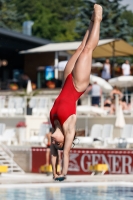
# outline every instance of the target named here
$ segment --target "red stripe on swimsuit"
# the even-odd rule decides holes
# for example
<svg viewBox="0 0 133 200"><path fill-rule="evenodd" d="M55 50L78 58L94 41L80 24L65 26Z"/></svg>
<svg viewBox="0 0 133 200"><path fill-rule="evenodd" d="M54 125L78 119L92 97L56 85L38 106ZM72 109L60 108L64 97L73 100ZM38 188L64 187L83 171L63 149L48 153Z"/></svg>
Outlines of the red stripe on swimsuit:
<svg viewBox="0 0 133 200"><path fill-rule="evenodd" d="M67 77L63 87L59 95L55 101L53 106L50 112L50 119L53 127L55 127L54 124L54 122L56 119L59 120L60 123L63 127L63 124L67 119L70 116L74 114L76 114L76 102L79 98L84 92L78 92L75 88L73 84L72 75L73 74L69 74Z"/></svg>

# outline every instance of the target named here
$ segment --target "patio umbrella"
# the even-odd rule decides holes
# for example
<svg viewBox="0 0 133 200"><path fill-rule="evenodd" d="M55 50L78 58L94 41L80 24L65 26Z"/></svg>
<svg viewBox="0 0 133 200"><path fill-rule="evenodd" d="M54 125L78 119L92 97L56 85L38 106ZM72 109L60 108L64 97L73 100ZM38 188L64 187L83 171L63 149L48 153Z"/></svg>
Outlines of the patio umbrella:
<svg viewBox="0 0 133 200"><path fill-rule="evenodd" d="M103 115L107 115L107 111L101 108L92 106L84 105L80 105L82 106L77 106L77 113L80 114L91 114L94 115L92 114L96 115L94 114Z"/></svg>
<svg viewBox="0 0 133 200"><path fill-rule="evenodd" d="M133 87L133 76L118 76L120 77L113 78L108 81L110 84L110 85L120 87L118 88L122 88Z"/></svg>
<svg viewBox="0 0 133 200"><path fill-rule="evenodd" d="M103 64L100 62L95 62L97 63L92 63L92 67L96 67L101 68L103 67Z"/></svg>
<svg viewBox="0 0 133 200"><path fill-rule="evenodd" d="M98 82L97 83L101 88L104 93L108 93L113 89L111 85L109 84L111 83L109 83L100 77L94 76L95 75L90 75L90 83L93 84L94 82Z"/></svg>
<svg viewBox="0 0 133 200"><path fill-rule="evenodd" d="M99 40L98 45L94 51L93 52L93 58L111 57L124 56L129 56L133 55L133 46L132 46L125 41L121 39L117 38L114 38L110 39L105 39ZM75 41L77 42L72 42L54 43L49 43L49 44L34 48L18 52L21 54L36 53L47 52L51 52L68 51L74 51L78 48L81 43L81 41Z"/></svg>
<svg viewBox="0 0 133 200"><path fill-rule="evenodd" d="M125 90L125 97L127 104L130 97L128 96L128 92L127 88L129 87L133 87L133 76L122 76L114 78L113 78L109 80L109 82L112 86L116 86L120 88L124 88Z"/></svg>
<svg viewBox="0 0 133 200"><path fill-rule="evenodd" d="M32 81L28 80L26 91L27 94L30 94L32 91L32 87L31 82Z"/></svg>
<svg viewBox="0 0 133 200"><path fill-rule="evenodd" d="M119 105L116 118L115 126L119 128L124 128L125 124L125 120L124 115L122 110L122 106L120 105Z"/></svg>

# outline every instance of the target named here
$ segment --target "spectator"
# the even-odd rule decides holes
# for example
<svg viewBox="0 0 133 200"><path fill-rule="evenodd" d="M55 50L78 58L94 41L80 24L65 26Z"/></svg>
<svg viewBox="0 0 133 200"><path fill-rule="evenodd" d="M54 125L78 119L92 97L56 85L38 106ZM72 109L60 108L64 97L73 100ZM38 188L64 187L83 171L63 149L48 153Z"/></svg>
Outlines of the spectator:
<svg viewBox="0 0 133 200"><path fill-rule="evenodd" d="M126 60L125 63L122 64L122 74L125 76L127 76L131 74L131 68L129 64L129 62L130 61Z"/></svg>
<svg viewBox="0 0 133 200"><path fill-rule="evenodd" d="M112 100L115 100L115 95L118 95L120 100L121 98L122 100L123 95L121 91L116 87L118 86L114 86L114 87L110 94Z"/></svg>
<svg viewBox="0 0 133 200"><path fill-rule="evenodd" d="M114 113L116 109L115 104L115 95L118 95L119 99L119 103L122 107L123 110L128 110L128 108L126 102L122 102L123 94L119 89L115 86L110 95L112 100L111 110L111 114L113 114Z"/></svg>
<svg viewBox="0 0 133 200"><path fill-rule="evenodd" d="M98 82L94 82L94 84L90 86L90 84L85 93L90 93L91 90L92 102L92 106L99 106L100 100L102 93L101 87L96 83Z"/></svg>
<svg viewBox="0 0 133 200"><path fill-rule="evenodd" d="M49 166L51 162L50 161L50 151L51 141L51 137L53 129L54 128L50 128L49 131L50 132L46 134L44 140L44 141L46 144L46 164L44 165ZM61 155L60 151L58 151L59 159L57 165L58 163L58 174L60 174L60 167L61 159ZM47 139L47 143L46 141Z"/></svg>
<svg viewBox="0 0 133 200"><path fill-rule="evenodd" d="M110 114L114 113L112 111L112 103L109 96L105 99L104 104L104 109L108 111L109 115Z"/></svg>
<svg viewBox="0 0 133 200"><path fill-rule="evenodd" d="M107 81L111 78L111 69L110 60L108 59L106 59L105 63L104 63L102 72L101 77Z"/></svg>

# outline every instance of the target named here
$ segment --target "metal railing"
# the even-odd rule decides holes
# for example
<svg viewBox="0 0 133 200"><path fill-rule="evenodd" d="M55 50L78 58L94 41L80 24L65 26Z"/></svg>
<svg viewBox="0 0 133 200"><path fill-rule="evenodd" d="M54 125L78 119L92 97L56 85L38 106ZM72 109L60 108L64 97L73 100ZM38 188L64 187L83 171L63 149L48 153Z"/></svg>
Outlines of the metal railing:
<svg viewBox="0 0 133 200"><path fill-rule="evenodd" d="M11 173L13 173L13 165L14 159L13 161L14 155L10 150L11 149L7 148L7 146L5 144L1 143L0 145L4 152L9 156L11 165Z"/></svg>

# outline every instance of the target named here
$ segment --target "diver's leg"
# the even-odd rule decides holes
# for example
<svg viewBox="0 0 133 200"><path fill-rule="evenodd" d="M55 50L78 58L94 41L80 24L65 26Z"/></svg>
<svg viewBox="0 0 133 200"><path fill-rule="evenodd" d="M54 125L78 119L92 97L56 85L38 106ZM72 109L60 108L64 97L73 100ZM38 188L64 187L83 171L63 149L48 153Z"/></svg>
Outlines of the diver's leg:
<svg viewBox="0 0 133 200"><path fill-rule="evenodd" d="M87 41L92 29L93 25L93 21L91 21L88 29L86 32L86 33L82 41L82 42L78 48L72 56L68 62L64 70L64 82L66 78L72 71L78 58L85 46ZM93 16L92 17L93 19Z"/></svg>
<svg viewBox="0 0 133 200"><path fill-rule="evenodd" d="M89 38L86 43L86 44L77 61L74 67L73 72L73 81L75 86L78 91L84 91L87 87L89 83L89 78L91 69L92 55L93 50L95 49L98 43L99 39L100 27L100 23L102 19L102 7L99 5L95 4L94 7L94 22L91 33L90 32Z"/></svg>

